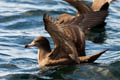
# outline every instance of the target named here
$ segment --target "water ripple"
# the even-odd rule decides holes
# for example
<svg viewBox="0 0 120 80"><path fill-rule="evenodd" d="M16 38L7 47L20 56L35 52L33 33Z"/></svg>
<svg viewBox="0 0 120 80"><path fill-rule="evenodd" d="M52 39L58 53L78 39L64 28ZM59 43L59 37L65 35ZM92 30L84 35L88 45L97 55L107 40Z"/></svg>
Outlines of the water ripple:
<svg viewBox="0 0 120 80"><path fill-rule="evenodd" d="M120 32L119 33L120 27L119 28L120 21L119 23L120 17L120 0L117 0L111 3L109 10L109 15L106 20L107 24L105 27L105 32L98 34L100 33L91 33L93 37L89 37L91 38L90 42L88 39L86 42L86 49L87 55L91 55L97 52L106 49L110 49L106 53L101 56L96 62L99 63L103 63L101 64L85 64L77 65L61 66L46 68L44 69L38 66L37 57L38 57L37 52L37 48L32 48L24 49L24 46L29 43L37 36L44 36L48 38L51 44L52 49L53 47L53 42L49 34L44 30L43 15L44 13L48 13L55 18L59 15L63 13L67 13L73 15L75 15L75 9L67 3L62 0L11 0L0 0L0 79L3 80L35 80L39 79L46 80L80 80L78 79L85 80L118 80L120 79L119 75L120 75L119 69L120 69L120 40L119 41L120 35L119 36ZM90 5L92 1L84 0L85 3Z"/></svg>

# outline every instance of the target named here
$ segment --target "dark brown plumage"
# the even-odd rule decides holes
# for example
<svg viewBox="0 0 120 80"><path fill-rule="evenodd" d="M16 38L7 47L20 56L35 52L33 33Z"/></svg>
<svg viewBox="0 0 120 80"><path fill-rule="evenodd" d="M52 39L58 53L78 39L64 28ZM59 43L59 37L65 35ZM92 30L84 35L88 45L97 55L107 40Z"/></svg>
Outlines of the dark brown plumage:
<svg viewBox="0 0 120 80"><path fill-rule="evenodd" d="M67 33L65 32L69 31L69 34L65 34L71 36L70 37L70 39L74 39L72 41L74 42L76 49L77 47L78 56L85 56L85 37L84 32L86 32L86 28L89 28L87 29L91 28L96 25L103 21L103 20L106 16L107 15L107 11L96 11L98 12L93 12L84 14L80 16L76 16L72 18L72 19L65 22L61 22L58 20L56 21L60 24L58 26L54 26L53 30L54 29L57 27L61 27L59 26L62 25L62 29L66 28L68 28L64 30L68 30L63 33ZM70 32L71 31L73 32Z"/></svg>
<svg viewBox="0 0 120 80"><path fill-rule="evenodd" d="M37 37L29 44L24 47L26 48L34 46L38 47L38 60L39 66L48 66L63 65L76 64L74 60L72 60L68 57L66 57L62 55L61 54L62 50L60 53L58 48L53 48L55 49L51 50L50 47L49 41L44 37L41 36ZM108 50L107 49L105 50L104 50L93 55L89 56L85 56L77 57L77 58L80 62L81 63L92 63L99 57L104 53ZM65 54L63 55L67 54L63 52L62 54ZM64 48L64 45L63 46Z"/></svg>
<svg viewBox="0 0 120 80"><path fill-rule="evenodd" d="M91 9L94 11L104 10L108 10L109 5L113 0L93 0L93 5L92 3ZM108 4L106 4L107 2Z"/></svg>
<svg viewBox="0 0 120 80"><path fill-rule="evenodd" d="M80 1L76 0L63 0L69 3L71 5L76 8L77 12L76 11L76 16L72 16L68 14L61 14L58 18L57 20L61 23L70 24L72 22L77 23L75 24L79 26L80 27L81 27L82 30L85 31L89 30L95 27L103 27L104 24L105 26L105 22L104 21L108 14L108 8L111 1L112 0L94 0L92 6L92 8L88 8L88 6L84 4ZM78 18L80 17L77 16L83 16L84 20L88 20L92 19L91 20L93 24L93 22L96 24L92 25L89 24L91 24L90 21L86 22L85 24L90 26L84 26L86 25L82 26L81 26L77 24L81 23L81 21L84 21ZM83 14L88 14L88 15L93 13L96 12L96 15L92 16L92 15L89 17L88 18ZM75 21L77 17L77 22L74 21L74 19ZM104 12L99 12L99 11L103 11Z"/></svg>
<svg viewBox="0 0 120 80"><path fill-rule="evenodd" d="M85 44L84 35L82 31L81 31L79 27L73 27L76 25L60 24L60 23L56 21L51 17L46 14L45 14L43 18L44 24L45 24L45 28L51 36L53 40L54 44L54 49L51 50L49 42L45 37L41 37L41 36L36 38L32 41L33 42L29 44L24 47L27 48L33 46L34 46L38 47L39 51L38 49L39 58L38 56L38 62L40 66L55 65L71 64L78 63L84 63L93 62L102 54L108 50L105 50L95 54L96 55L89 56L85 56ZM78 49L76 47L76 45L79 45ZM77 50L79 50L80 50L80 52L79 54ZM67 28L72 27L69 29Z"/></svg>

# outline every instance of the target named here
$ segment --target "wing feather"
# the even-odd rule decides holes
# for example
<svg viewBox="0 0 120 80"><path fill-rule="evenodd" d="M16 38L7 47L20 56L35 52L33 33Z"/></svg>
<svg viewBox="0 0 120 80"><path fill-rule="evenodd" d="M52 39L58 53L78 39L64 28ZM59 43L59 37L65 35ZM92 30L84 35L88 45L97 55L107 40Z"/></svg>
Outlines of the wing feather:
<svg viewBox="0 0 120 80"><path fill-rule="evenodd" d="M78 56L76 48L74 44L67 34L71 33L70 32L69 29L65 29L68 27L66 26L65 28L65 26L58 23L57 24L57 20L56 22L52 17L47 15L48 14L44 14L43 20L44 22L46 31L48 31L48 32L51 36L54 42L54 46L55 44L54 49L52 52L50 56L50 58L55 58L53 59L57 58L56 59L60 58L60 55L62 55L62 57L70 57L71 59L76 61L77 63L78 61L77 56L78 58Z"/></svg>
<svg viewBox="0 0 120 80"><path fill-rule="evenodd" d="M77 12L76 16L77 15L79 15L84 14L90 12L92 12L92 9L88 8L88 6L87 6L80 1L76 0L63 0L67 2L75 8L76 8Z"/></svg>
<svg viewBox="0 0 120 80"><path fill-rule="evenodd" d="M113 1L111 0L93 0L93 2L92 7L91 7L93 11L98 11L105 5L103 4L109 3L109 4ZM110 5L106 6L106 7L110 7L108 6ZM107 10L107 9L106 8L106 10Z"/></svg>
<svg viewBox="0 0 120 80"><path fill-rule="evenodd" d="M84 14L80 16L76 16L75 18L71 20L71 23L69 20L70 23L74 25L74 24L77 25L84 30L90 29L96 26L97 25L101 24L104 20L108 14L108 11L98 11L96 12L95 12Z"/></svg>

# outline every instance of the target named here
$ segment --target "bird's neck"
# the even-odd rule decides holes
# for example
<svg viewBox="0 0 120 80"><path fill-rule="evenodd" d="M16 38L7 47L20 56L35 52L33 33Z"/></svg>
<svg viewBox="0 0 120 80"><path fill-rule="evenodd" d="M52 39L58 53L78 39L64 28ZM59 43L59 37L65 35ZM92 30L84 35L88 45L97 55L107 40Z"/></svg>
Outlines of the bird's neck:
<svg viewBox="0 0 120 80"><path fill-rule="evenodd" d="M38 48L38 63L40 64L44 64L43 61L47 58L51 51L50 47L41 47L43 48Z"/></svg>

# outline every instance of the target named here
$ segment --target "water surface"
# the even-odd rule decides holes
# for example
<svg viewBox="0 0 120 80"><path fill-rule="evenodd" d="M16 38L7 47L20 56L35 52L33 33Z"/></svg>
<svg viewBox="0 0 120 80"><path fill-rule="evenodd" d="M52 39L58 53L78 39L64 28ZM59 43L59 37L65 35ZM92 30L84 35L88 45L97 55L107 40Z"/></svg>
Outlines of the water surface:
<svg viewBox="0 0 120 80"><path fill-rule="evenodd" d="M95 33L97 34L92 37L89 38L91 39L86 41L86 49L87 55L90 55L95 53L95 52L109 48L110 50L100 57L96 62L100 64L91 64L71 65L50 67L49 69L46 67L42 68L38 66L37 59L37 48L34 48L24 49L24 45L30 42L37 36L43 36L47 37L50 41L51 45L53 48L53 44L51 38L47 32L45 31L42 18L44 13L48 13L55 18L62 13L67 13L73 15L75 15L75 9L63 1L61 0L0 0L0 80L120 80L120 71L119 73L120 67L120 26L119 28L120 22L120 0L117 0L113 2L110 6L109 11L109 15L106 20L107 24L105 27L105 32L99 33L101 34ZM89 0L85 2L90 5L92 1L90 0L89 2Z"/></svg>

